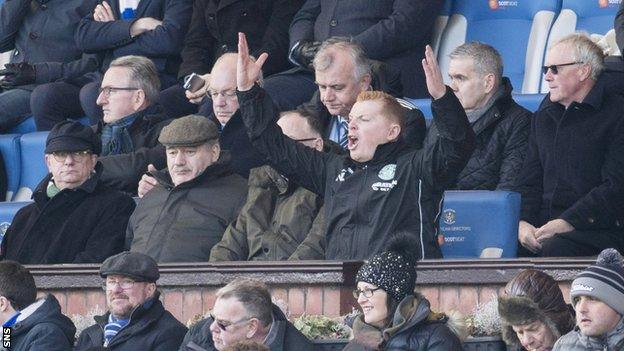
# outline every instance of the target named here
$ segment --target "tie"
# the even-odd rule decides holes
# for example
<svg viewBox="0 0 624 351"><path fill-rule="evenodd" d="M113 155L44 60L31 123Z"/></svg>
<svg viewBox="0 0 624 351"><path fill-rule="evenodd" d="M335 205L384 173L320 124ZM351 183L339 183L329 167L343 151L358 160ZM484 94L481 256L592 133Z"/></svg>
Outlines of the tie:
<svg viewBox="0 0 624 351"><path fill-rule="evenodd" d="M346 121L342 120L339 123L339 128L340 134L339 143L341 147L341 148L345 149L347 148L348 138L347 139L348 133L348 124Z"/></svg>

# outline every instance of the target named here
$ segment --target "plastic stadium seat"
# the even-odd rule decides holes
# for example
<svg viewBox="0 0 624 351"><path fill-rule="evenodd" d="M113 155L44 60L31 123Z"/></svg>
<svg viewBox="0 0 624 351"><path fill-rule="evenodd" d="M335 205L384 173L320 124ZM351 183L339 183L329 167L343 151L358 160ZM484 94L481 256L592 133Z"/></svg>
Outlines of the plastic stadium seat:
<svg viewBox="0 0 624 351"><path fill-rule="evenodd" d="M8 202L0 203L0 244L5 234L7 229L10 225L14 217L18 210L27 205L31 203L31 201L26 201L22 202Z"/></svg>
<svg viewBox="0 0 624 351"><path fill-rule="evenodd" d="M444 197L443 210L439 219L440 234L444 237L444 242L440 247L445 258L504 258L516 257L517 245L517 237L520 208L520 195L514 192L506 191L491 191L478 190L474 191L446 191Z"/></svg>
<svg viewBox="0 0 624 351"><path fill-rule="evenodd" d="M546 94L513 94L512 96L515 101L520 105L532 112L537 111Z"/></svg>
<svg viewBox="0 0 624 351"><path fill-rule="evenodd" d="M25 134L29 133L36 132L36 126L33 117L29 117L8 131L11 133L16 134ZM81 117L78 121L85 125L90 125L90 118L86 117Z"/></svg>
<svg viewBox="0 0 624 351"><path fill-rule="evenodd" d="M8 180L7 188L6 201L11 201L18 189L20 178L20 162L21 158L20 151L20 136L15 134L6 134L4 135L0 135L0 151L2 154L7 174L7 182ZM1 197L4 194L0 194Z"/></svg>
<svg viewBox="0 0 624 351"><path fill-rule="evenodd" d="M17 193L14 198L15 201L25 201L30 199L35 188L48 173L47 167L44 160L45 141L49 132L36 132L27 134L21 136L20 140L21 148L21 173L20 182Z"/></svg>
<svg viewBox="0 0 624 351"><path fill-rule="evenodd" d="M434 25L432 33L431 44L433 50L436 56L438 54L439 46L442 35L447 24L451 13L453 4L453 0L445 0L443 7L440 13L436 19Z"/></svg>

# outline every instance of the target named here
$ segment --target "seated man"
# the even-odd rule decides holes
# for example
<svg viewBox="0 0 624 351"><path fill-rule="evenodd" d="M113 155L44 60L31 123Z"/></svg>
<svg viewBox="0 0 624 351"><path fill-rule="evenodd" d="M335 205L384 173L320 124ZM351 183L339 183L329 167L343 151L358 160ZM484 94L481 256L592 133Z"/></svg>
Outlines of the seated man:
<svg viewBox="0 0 624 351"><path fill-rule="evenodd" d="M177 349L187 330L169 311L165 310L159 298L160 294L157 288L156 282L160 276L157 264L152 258L144 254L126 251L108 258L100 267L100 276L105 280L103 285L106 293L106 301L109 311L104 315L94 317L96 323L83 331L79 336L75 351L84 351L103 346L108 350L160 350L165 351Z"/></svg>
<svg viewBox="0 0 624 351"><path fill-rule="evenodd" d="M622 350L624 343L624 292L622 288L624 284L624 258L614 249L610 248L602 251L598 257L595 265L589 267L578 275L571 284L570 293L570 299L576 312L576 328L560 338L553 347L552 351L605 350Z"/></svg>
<svg viewBox="0 0 624 351"><path fill-rule="evenodd" d="M614 247L624 251L624 144L621 139L624 134L624 120L621 113L624 100L618 93L605 88L600 74L604 68L602 50L586 36L574 34L557 41L548 51L545 61L544 72L550 91L532 120L527 156L519 172L515 190L522 194L521 213L519 227L520 255L560 256L586 256L595 255L605 248Z"/></svg>
<svg viewBox="0 0 624 351"><path fill-rule="evenodd" d="M65 351L73 349L76 329L70 319L62 314L60 304L52 294L48 294L40 300L36 300L37 293L34 278L28 270L18 263L13 261L1 261L0 266L0 325L11 328L11 344L10 350L30 350Z"/></svg>
<svg viewBox="0 0 624 351"><path fill-rule="evenodd" d="M78 122L65 121L56 125L46 138L45 159L49 173L36 188L33 195L34 202L20 209L15 216L4 237L0 254L0 259L10 259L24 264L97 263L123 250L126 224L135 206L133 199L121 192L109 188L102 184L100 177L103 168L97 159L101 149L101 141L89 126L84 126Z"/></svg>
<svg viewBox="0 0 624 351"><path fill-rule="evenodd" d="M262 88L254 85L267 54L261 55L256 63L249 58L245 38L241 33L239 44L239 62L237 80L242 116L254 146L267 156L273 166L281 173L324 198L326 214L326 243L325 259L366 259L381 249L394 232L405 232L419 245L420 258L434 258L442 256L434 235L434 219L439 205L434 200L435 195L456 177L463 168L474 149L474 134L462 109L459 114L438 114L436 122L441 136L435 144L425 149L414 150L406 145L400 137L405 125L405 117L401 106L393 96L380 92L362 92L349 114L348 156L341 156L301 147L284 135L273 121L276 114L271 98ZM445 87L440 74L433 74L438 67L432 50L428 47L423 65L426 72L431 95L435 99L433 107L459 105L451 90Z"/></svg>
<svg viewBox="0 0 624 351"><path fill-rule="evenodd" d="M519 171L526 153L530 124L531 113L516 103L512 98L512 87L508 78L502 76L503 69L502 60L498 52L492 47L484 43L472 42L461 45L450 54L449 75L451 81L450 86L466 114L476 136L477 147L452 188L462 190L508 190L512 188L516 176ZM438 133L437 127L434 121L428 130L426 144L435 143ZM434 113L458 113L451 108L442 110L433 110Z"/></svg>
<svg viewBox="0 0 624 351"><path fill-rule="evenodd" d="M162 128L170 122L157 102L160 89L160 82L156 68L150 59L139 56L125 56L112 61L102 80L102 86L96 103L103 108L103 120L94 127L97 134L101 136L102 142L102 152L100 160L103 166L102 181L110 187L130 193L136 192L138 183L147 166L152 164L159 169L166 167L165 150L158 142L158 137Z"/></svg>
<svg viewBox="0 0 624 351"><path fill-rule="evenodd" d="M316 350L311 342L290 323L278 306L272 303L268 288L262 281L240 278L231 282L216 292L216 300L210 317L200 321L189 330L178 351L204 350L209 351L223 351L229 346L245 340L258 342L267 346L274 351L282 350L305 351Z"/></svg>
<svg viewBox="0 0 624 351"><path fill-rule="evenodd" d="M159 262L187 262L208 261L211 248L220 241L226 228L236 217L245 200L247 187L244 178L234 174L230 167L227 153L221 153L218 137L217 127L203 116L192 115L176 119L162 130L158 141L166 147L167 169L152 174L159 184L144 196L129 221L126 235L132 251L140 252L149 255Z"/></svg>

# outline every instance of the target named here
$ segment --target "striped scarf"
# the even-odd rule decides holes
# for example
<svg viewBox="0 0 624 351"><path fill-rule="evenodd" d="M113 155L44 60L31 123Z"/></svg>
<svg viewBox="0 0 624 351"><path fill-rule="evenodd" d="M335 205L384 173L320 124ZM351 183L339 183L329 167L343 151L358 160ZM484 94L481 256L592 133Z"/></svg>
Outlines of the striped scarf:
<svg viewBox="0 0 624 351"><path fill-rule="evenodd" d="M102 156L124 154L134 151L134 147L128 128L136 119L139 115L136 113L126 117L114 123L104 125L101 136L102 144Z"/></svg>
<svg viewBox="0 0 624 351"><path fill-rule="evenodd" d="M112 339L118 334L118 332L128 325L130 318L126 319L119 319L113 316L112 312L109 316L108 321L104 328L104 347L107 347Z"/></svg>

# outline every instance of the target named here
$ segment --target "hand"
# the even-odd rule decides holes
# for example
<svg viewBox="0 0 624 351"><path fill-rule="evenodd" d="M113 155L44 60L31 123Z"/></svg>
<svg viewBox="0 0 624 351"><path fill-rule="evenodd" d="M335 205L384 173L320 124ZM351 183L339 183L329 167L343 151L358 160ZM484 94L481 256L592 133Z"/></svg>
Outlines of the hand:
<svg viewBox="0 0 624 351"><path fill-rule="evenodd" d="M268 53L262 53L255 62L250 56L245 34L239 32L238 36L239 40L238 45L237 78L237 87L239 91L247 91L251 89L260 76L262 66L268 57Z"/></svg>
<svg viewBox="0 0 624 351"><path fill-rule="evenodd" d="M569 232L574 230L575 228L570 224L566 221L562 219L555 219L548 222L541 227L536 230L535 236L540 244L552 237L556 234Z"/></svg>
<svg viewBox="0 0 624 351"><path fill-rule="evenodd" d="M436 59L432 49L428 44L425 50L425 57L422 61L423 68L426 78L427 89L428 89L430 95L436 100L442 97L446 94L446 87L443 81L442 75Z"/></svg>
<svg viewBox="0 0 624 351"><path fill-rule="evenodd" d="M162 21L154 18L148 17L144 17L135 21L130 28L130 36L134 37L144 33L148 31L154 30L158 26L162 25Z"/></svg>
<svg viewBox="0 0 624 351"><path fill-rule="evenodd" d="M302 67L307 68L313 69L312 63L315 56L322 42L316 41L311 42L309 41L301 41L296 48L292 53L292 59Z"/></svg>
<svg viewBox="0 0 624 351"><path fill-rule="evenodd" d="M210 73L208 73L204 75L199 76L205 81L204 86L195 92L194 93L187 90L185 90L185 95L189 102L193 104L200 104L203 100L206 95L207 95L210 84Z"/></svg>
<svg viewBox="0 0 624 351"><path fill-rule="evenodd" d="M138 185L137 195L141 198L148 192L155 187L158 183L155 178L152 177L146 174L144 174L141 179ZM155 167L151 164L149 164L147 169L149 173L155 172L157 171Z"/></svg>
<svg viewBox="0 0 624 351"><path fill-rule="evenodd" d="M525 221L520 221L519 224L518 235L518 239L522 245L530 251L537 254L541 249L541 244L536 240L535 233L537 229L529 223Z"/></svg>
<svg viewBox="0 0 624 351"><path fill-rule="evenodd" d="M93 17L96 22L107 22L114 21L115 19L113 11L109 4L105 1L103 1L102 4L98 4L95 8L94 10Z"/></svg>
<svg viewBox="0 0 624 351"><path fill-rule="evenodd" d="M0 70L0 75L5 77L0 81L0 87L7 90L23 85L30 84L34 83L36 79L36 71L34 66L26 62L21 62L19 63L11 63L5 64L5 69Z"/></svg>

